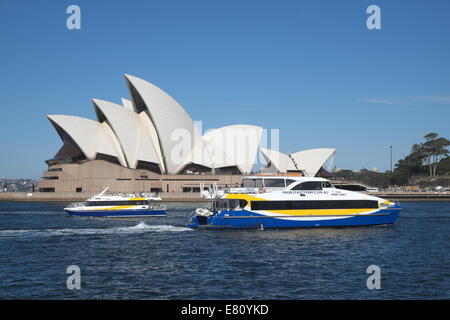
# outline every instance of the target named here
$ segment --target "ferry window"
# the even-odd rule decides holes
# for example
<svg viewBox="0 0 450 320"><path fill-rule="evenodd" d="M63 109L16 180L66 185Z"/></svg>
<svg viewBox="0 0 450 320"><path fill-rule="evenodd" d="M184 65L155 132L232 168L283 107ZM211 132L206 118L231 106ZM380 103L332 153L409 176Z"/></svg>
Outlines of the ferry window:
<svg viewBox="0 0 450 320"><path fill-rule="evenodd" d="M226 209L230 208L230 203L228 202L232 200L230 200L222 199L218 201L218 205L217 208L220 209Z"/></svg>
<svg viewBox="0 0 450 320"><path fill-rule="evenodd" d="M213 209L235 209L240 206L240 201L242 201L243 200L233 199L220 199L213 202Z"/></svg>
<svg viewBox="0 0 450 320"><path fill-rule="evenodd" d="M330 182L326 181L324 181L323 184L323 188L333 188L333 187Z"/></svg>
<svg viewBox="0 0 450 320"><path fill-rule="evenodd" d="M301 210L324 209L346 209L369 208L378 208L378 201L370 200L325 200L327 201L319 200L313 200L309 201L252 201L251 206L252 210L295 210L293 209Z"/></svg>
<svg viewBox="0 0 450 320"><path fill-rule="evenodd" d="M148 201L144 200L142 201L88 201L86 205L89 206L115 206L134 205L144 205L148 204Z"/></svg>
<svg viewBox="0 0 450 320"><path fill-rule="evenodd" d="M255 187L255 181L252 179L243 179L242 183L242 187L247 188L251 187Z"/></svg>
<svg viewBox="0 0 450 320"><path fill-rule="evenodd" d="M226 201L220 200L218 200L217 203L217 209L222 209L226 208Z"/></svg>
<svg viewBox="0 0 450 320"><path fill-rule="evenodd" d="M306 182L304 182L297 185L292 188L291 190L322 190L322 182L310 181Z"/></svg>
<svg viewBox="0 0 450 320"><path fill-rule="evenodd" d="M239 207L241 208L245 208L243 207L247 206L248 202L245 200L241 199L240 201L239 199Z"/></svg>
<svg viewBox="0 0 450 320"><path fill-rule="evenodd" d="M237 208L239 204L239 200L233 199L229 200L227 201L229 201L229 205L228 208L233 209Z"/></svg>
<svg viewBox="0 0 450 320"><path fill-rule="evenodd" d="M263 187L262 179L243 179L243 187L246 188L258 188Z"/></svg>
<svg viewBox="0 0 450 320"><path fill-rule="evenodd" d="M288 186L296 181L297 180L290 179L286 179L286 186Z"/></svg>
<svg viewBox="0 0 450 320"><path fill-rule="evenodd" d="M264 186L267 187L285 187L285 180L283 179L264 179Z"/></svg>

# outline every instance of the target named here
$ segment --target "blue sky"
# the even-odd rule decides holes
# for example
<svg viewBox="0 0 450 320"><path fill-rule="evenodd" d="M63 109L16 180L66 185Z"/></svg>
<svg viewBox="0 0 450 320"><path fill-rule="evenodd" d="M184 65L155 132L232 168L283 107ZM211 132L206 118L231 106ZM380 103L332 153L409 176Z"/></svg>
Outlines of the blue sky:
<svg viewBox="0 0 450 320"><path fill-rule="evenodd" d="M320 147L336 147L336 167L354 169L377 167L383 171L390 167L389 145L393 145L394 162L408 154L412 144L422 141L424 135L433 131L450 139L450 18L450 1L378 1L273 1L196 1L96 1L41 1L0 0L0 105L1 125L0 148L0 177L39 177L46 168L44 161L51 158L61 146L60 139L46 118L45 114L64 114L95 118L91 98L97 98L119 102L121 97L129 97L123 74L127 73L146 79L171 94L190 114L194 120L202 120L204 129L240 123L249 123L280 131L280 151L290 153L304 149ZM66 26L66 7L76 3L81 9L81 30L68 30ZM366 9L371 3L381 7L381 30L369 30L366 26Z"/></svg>

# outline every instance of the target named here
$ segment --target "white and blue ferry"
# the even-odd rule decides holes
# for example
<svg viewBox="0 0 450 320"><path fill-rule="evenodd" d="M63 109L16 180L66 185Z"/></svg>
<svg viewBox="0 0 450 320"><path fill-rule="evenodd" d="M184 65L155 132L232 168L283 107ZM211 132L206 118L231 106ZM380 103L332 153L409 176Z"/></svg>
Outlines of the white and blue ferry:
<svg viewBox="0 0 450 320"><path fill-rule="evenodd" d="M256 229L279 228L332 227L344 227L394 224L402 209L398 203L370 195L336 188L327 179L312 177L289 177L273 176L269 177L256 176L243 178L243 188L232 188L227 192L214 188L202 191L203 197L211 200L207 208L199 208L190 216L188 226L192 228L203 229Z"/></svg>
<svg viewBox="0 0 450 320"><path fill-rule="evenodd" d="M105 188L101 193L94 196L81 203L73 203L64 209L69 215L74 216L99 217L118 217L122 218L127 217L164 216L166 215L166 207L157 203L161 198L157 196L141 194L140 195L132 194L104 195L108 188Z"/></svg>

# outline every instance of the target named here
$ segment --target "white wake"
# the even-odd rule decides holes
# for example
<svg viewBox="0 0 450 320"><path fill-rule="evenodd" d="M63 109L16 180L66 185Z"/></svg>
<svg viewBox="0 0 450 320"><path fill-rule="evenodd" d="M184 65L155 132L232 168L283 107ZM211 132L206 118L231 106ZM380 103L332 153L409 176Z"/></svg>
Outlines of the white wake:
<svg viewBox="0 0 450 320"><path fill-rule="evenodd" d="M125 227L106 228L86 229L32 229L4 230L0 230L0 237L22 237L45 236L59 236L82 235L103 235L126 234L136 234L150 232L177 232L190 231L193 229L183 227L168 225L148 225L144 222L141 222L135 226Z"/></svg>

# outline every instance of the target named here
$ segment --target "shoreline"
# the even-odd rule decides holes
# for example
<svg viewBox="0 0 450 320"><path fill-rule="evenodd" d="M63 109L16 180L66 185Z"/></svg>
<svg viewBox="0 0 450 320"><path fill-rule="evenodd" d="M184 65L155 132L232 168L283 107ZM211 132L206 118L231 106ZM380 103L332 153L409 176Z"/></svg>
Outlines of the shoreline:
<svg viewBox="0 0 450 320"><path fill-rule="evenodd" d="M13 192L0 192L0 202L75 202L84 201L95 194L92 193L45 193L37 192L33 193ZM364 193L383 198L393 200L413 202L450 202L450 193L424 192L369 192L371 193L364 192ZM207 202L208 200L201 198L199 194L176 192L171 193L161 193L162 202L174 203L183 202Z"/></svg>

